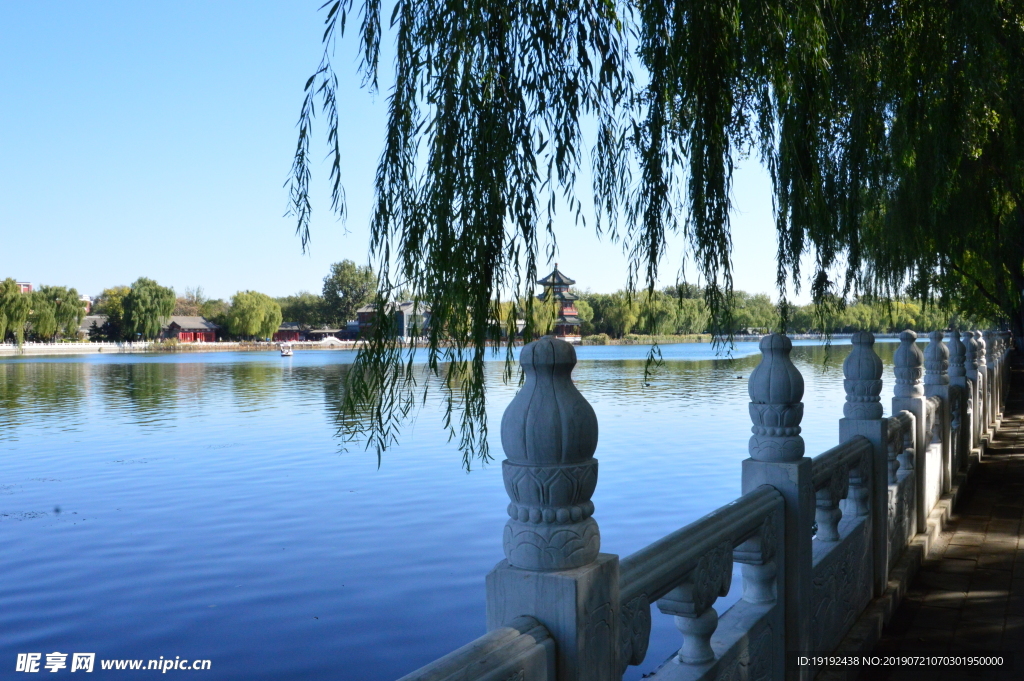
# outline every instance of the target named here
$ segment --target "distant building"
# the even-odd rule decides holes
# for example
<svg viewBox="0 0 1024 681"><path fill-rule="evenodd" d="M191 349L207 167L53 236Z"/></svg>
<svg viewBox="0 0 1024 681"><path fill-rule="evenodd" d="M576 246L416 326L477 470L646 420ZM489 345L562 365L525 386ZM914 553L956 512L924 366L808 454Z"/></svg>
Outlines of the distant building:
<svg viewBox="0 0 1024 681"><path fill-rule="evenodd" d="M309 330L307 326L294 322L283 322L273 336L273 341L278 342L290 342L305 341Z"/></svg>
<svg viewBox="0 0 1024 681"><path fill-rule="evenodd" d="M388 303L388 311L395 315L395 325L396 335L401 337L422 336L429 325L431 316L430 308L421 303L416 304L413 300L399 303ZM377 313L375 304L369 304L357 309L357 315L360 335L367 336L372 330Z"/></svg>
<svg viewBox="0 0 1024 681"><path fill-rule="evenodd" d="M84 303L85 311L87 315L92 312L93 298L90 296L84 295L80 295L79 300Z"/></svg>
<svg viewBox="0 0 1024 681"><path fill-rule="evenodd" d="M93 326L98 330L102 329L108 319L108 315L88 315L83 318L78 330L78 335L80 339L88 339Z"/></svg>
<svg viewBox="0 0 1024 681"><path fill-rule="evenodd" d="M577 282L560 272L556 262L554 271L536 283L545 287L544 292L539 295L538 299L543 302L548 302L552 297L556 302L558 315L552 332L554 336L571 341L580 339L580 328L581 324L575 302L579 297L569 292L569 287Z"/></svg>
<svg viewBox="0 0 1024 681"><path fill-rule="evenodd" d="M182 342L213 342L217 341L216 334L220 327L200 316L171 316L161 332L160 337L167 339L176 339Z"/></svg>
<svg viewBox="0 0 1024 681"><path fill-rule="evenodd" d="M19 286L21 293L29 293L33 292L33 284L28 282L17 282L18 287Z"/></svg>

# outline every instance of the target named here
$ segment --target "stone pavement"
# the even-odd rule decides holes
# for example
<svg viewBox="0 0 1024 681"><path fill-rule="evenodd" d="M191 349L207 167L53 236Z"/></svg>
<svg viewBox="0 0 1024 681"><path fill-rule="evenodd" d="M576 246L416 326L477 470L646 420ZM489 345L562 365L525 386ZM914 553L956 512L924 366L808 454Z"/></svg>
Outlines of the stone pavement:
<svg viewBox="0 0 1024 681"><path fill-rule="evenodd" d="M1001 427L966 486L946 532L937 541L875 647L873 655L923 654L928 655L1013 653L1014 665L997 671L991 668L886 668L862 669L861 679L873 681L912 679L1011 679L1024 680L1024 539L1021 535L1024 512L1024 365L1014 362L1010 393Z"/></svg>

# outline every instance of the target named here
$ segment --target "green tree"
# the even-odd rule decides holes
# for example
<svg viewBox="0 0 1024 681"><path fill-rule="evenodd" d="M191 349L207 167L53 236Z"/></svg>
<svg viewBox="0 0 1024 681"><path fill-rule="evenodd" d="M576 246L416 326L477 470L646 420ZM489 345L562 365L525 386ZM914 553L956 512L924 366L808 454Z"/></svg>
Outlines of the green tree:
<svg viewBox="0 0 1024 681"><path fill-rule="evenodd" d="M676 313L675 332L682 334L701 334L707 332L710 322L710 315L701 296L680 298L675 304Z"/></svg>
<svg viewBox="0 0 1024 681"><path fill-rule="evenodd" d="M280 326L282 321L281 307L275 300L264 294L253 291L243 291L235 294L232 298L230 311L227 316L227 326L230 333L240 337L270 339Z"/></svg>
<svg viewBox="0 0 1024 681"><path fill-rule="evenodd" d="M0 342L4 341L8 332L13 333L16 344L20 345L24 342L25 325L29 318L31 307L31 300L29 295L23 294L15 279L8 278L0 282Z"/></svg>
<svg viewBox="0 0 1024 681"><path fill-rule="evenodd" d="M220 299L212 299L204 302L200 309L200 315L218 325L222 327L227 327L228 315L230 311L230 303Z"/></svg>
<svg viewBox="0 0 1024 681"><path fill-rule="evenodd" d="M33 335L42 340L52 340L58 335L75 338L80 324L85 315L85 303L79 299L79 294L75 289L56 286L41 286L30 294L31 307L30 320Z"/></svg>
<svg viewBox="0 0 1024 681"><path fill-rule="evenodd" d="M284 321L302 324L315 328L323 325L324 313L324 301L322 297L306 291L302 291L294 295L275 299L281 308Z"/></svg>
<svg viewBox="0 0 1024 681"><path fill-rule="evenodd" d="M31 308L29 319L32 334L38 341L52 341L58 330L58 324L53 302L40 291L34 291L30 294Z"/></svg>
<svg viewBox="0 0 1024 681"><path fill-rule="evenodd" d="M323 302L323 322L333 326L344 326L347 322L356 318L356 310L370 301L379 281L370 266L357 266L351 259L332 264L330 273L324 279L322 294Z"/></svg>
<svg viewBox="0 0 1024 681"><path fill-rule="evenodd" d="M124 324L124 300L131 290L128 286L117 286L108 289L104 289L98 298L94 306L93 313L100 315L104 315L108 318L101 328L102 339L118 342L125 339Z"/></svg>
<svg viewBox="0 0 1024 681"><path fill-rule="evenodd" d="M604 310L604 318L610 330L610 334L617 338L629 333L638 320L638 306L636 301L626 293L620 291L610 296L610 300Z"/></svg>
<svg viewBox="0 0 1024 681"><path fill-rule="evenodd" d="M584 299L580 298L575 303L578 315L581 322L581 334L590 326L594 316L594 311L590 304Z"/></svg>
<svg viewBox="0 0 1024 681"><path fill-rule="evenodd" d="M132 286L122 300L123 310L123 331L126 339L133 340L137 338L149 339L156 338L159 334L163 325L173 312L176 299L173 289L160 286L157 282L146 278L139 278Z"/></svg>

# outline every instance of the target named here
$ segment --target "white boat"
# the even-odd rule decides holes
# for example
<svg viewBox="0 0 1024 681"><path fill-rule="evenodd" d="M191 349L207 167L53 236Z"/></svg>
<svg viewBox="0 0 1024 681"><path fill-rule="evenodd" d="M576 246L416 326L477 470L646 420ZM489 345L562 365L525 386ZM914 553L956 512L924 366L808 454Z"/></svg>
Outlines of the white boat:
<svg viewBox="0 0 1024 681"><path fill-rule="evenodd" d="M292 347L290 343L281 343L279 347L280 347L281 356L288 357L293 356L293 351Z"/></svg>

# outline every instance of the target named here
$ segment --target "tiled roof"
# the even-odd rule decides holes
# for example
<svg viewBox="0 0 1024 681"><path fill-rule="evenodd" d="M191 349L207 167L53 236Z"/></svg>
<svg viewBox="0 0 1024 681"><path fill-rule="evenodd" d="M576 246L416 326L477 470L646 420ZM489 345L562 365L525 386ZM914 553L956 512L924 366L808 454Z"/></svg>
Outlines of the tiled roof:
<svg viewBox="0 0 1024 681"><path fill-rule="evenodd" d="M184 330L215 330L221 327L200 316L171 316L164 328L168 328L173 324Z"/></svg>
<svg viewBox="0 0 1024 681"><path fill-rule="evenodd" d="M569 278L560 271L556 263L555 268L551 273L542 279L538 280L537 284L545 286L568 286L576 283L575 280Z"/></svg>

